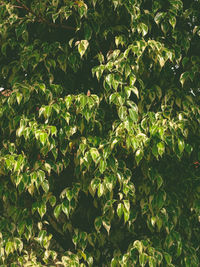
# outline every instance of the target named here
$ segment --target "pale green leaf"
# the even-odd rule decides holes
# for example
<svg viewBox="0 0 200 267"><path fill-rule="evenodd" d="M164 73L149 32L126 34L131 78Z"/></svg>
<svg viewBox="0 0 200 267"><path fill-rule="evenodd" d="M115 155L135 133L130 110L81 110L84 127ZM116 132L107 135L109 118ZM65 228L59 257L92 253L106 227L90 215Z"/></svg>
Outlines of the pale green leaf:
<svg viewBox="0 0 200 267"><path fill-rule="evenodd" d="M78 50L81 56L82 57L85 53L87 49L89 44L88 40L81 40L78 45Z"/></svg>
<svg viewBox="0 0 200 267"><path fill-rule="evenodd" d="M121 218L124 210L124 207L122 203L119 203L117 207L117 213L119 217L120 218Z"/></svg>

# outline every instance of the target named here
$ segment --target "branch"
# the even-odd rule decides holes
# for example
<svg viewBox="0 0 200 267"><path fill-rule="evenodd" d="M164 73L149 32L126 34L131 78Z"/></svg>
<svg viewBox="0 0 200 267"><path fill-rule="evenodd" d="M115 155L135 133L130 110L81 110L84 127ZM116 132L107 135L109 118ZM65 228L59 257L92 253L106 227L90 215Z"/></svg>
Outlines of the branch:
<svg viewBox="0 0 200 267"><path fill-rule="evenodd" d="M16 0L17 2L20 6L21 7L17 6L18 8L22 8L24 9L35 16L38 22L42 22L48 25L49 26L56 28L62 28L70 30L77 30L73 27L62 24L55 24L48 21L44 18L41 16L37 14L31 9L24 4L19 0Z"/></svg>
<svg viewBox="0 0 200 267"><path fill-rule="evenodd" d="M22 6L12 5L12 7L22 9L24 8Z"/></svg>

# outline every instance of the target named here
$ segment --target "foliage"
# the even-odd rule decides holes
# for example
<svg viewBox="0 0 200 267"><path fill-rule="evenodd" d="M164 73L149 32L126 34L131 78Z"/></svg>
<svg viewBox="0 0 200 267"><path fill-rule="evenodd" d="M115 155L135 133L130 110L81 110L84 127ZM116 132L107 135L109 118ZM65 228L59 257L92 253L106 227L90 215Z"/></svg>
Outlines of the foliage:
<svg viewBox="0 0 200 267"><path fill-rule="evenodd" d="M199 109L200 99L200 58L199 54L200 40L200 2L196 0L98 0L42 0L2 0L0 4L0 84L2 88L0 99L0 266L189 266L199 266L200 222L200 174L199 170L200 152L200 113Z"/></svg>

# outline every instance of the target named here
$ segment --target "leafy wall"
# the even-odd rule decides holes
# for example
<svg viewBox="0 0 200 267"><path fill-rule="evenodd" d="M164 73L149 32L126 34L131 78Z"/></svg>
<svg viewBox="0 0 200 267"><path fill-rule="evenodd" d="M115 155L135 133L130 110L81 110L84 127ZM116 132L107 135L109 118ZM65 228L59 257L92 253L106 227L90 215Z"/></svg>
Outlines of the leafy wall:
<svg viewBox="0 0 200 267"><path fill-rule="evenodd" d="M0 99L0 266L189 266L199 266L200 256L199 252L200 234L199 226L200 206L200 162L200 112L199 108L200 100L200 58L199 54L200 40L200 2L193 0L154 0L90 0L86 1L54 0L33 1L23 0L1 0L0 5L0 84L1 88Z"/></svg>

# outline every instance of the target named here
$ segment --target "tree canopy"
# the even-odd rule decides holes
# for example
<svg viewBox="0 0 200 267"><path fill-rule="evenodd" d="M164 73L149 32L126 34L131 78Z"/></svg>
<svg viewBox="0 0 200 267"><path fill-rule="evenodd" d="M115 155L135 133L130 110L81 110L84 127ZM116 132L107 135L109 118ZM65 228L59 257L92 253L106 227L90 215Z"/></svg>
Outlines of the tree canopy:
<svg viewBox="0 0 200 267"><path fill-rule="evenodd" d="M200 263L200 129L200 58L199 54L200 40L200 0L50 0L1 0L0 5L0 198L0 266L143 266L175 266L198 267Z"/></svg>

